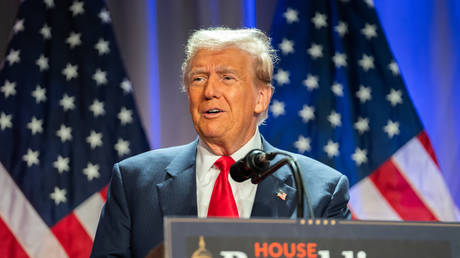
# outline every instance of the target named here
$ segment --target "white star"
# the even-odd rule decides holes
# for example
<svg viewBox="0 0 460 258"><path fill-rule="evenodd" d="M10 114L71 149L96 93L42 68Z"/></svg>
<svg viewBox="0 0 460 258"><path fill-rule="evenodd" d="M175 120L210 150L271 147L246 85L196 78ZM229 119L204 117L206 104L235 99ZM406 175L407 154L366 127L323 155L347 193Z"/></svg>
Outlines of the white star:
<svg viewBox="0 0 460 258"><path fill-rule="evenodd" d="M39 104L41 102L46 100L46 90L45 88L41 88L40 85L37 85L36 89L32 92L32 96L34 97L37 104Z"/></svg>
<svg viewBox="0 0 460 258"><path fill-rule="evenodd" d="M327 144L328 145L325 145L323 150L327 153L329 158L331 158L335 156L338 156L339 152L338 150L339 148L339 144L330 140L329 140Z"/></svg>
<svg viewBox="0 0 460 258"><path fill-rule="evenodd" d="M120 86L123 90L125 94L126 94L132 91L132 86L131 82L127 79L124 79L120 85Z"/></svg>
<svg viewBox="0 0 460 258"><path fill-rule="evenodd" d="M63 107L64 111L73 110L75 107L74 100L76 99L72 96L68 96L67 94L64 94L64 95L60 101L59 104Z"/></svg>
<svg viewBox="0 0 460 258"><path fill-rule="evenodd" d="M270 105L270 110L275 118L281 115L285 114L285 105L284 103L277 100L274 100L271 106Z"/></svg>
<svg viewBox="0 0 460 258"><path fill-rule="evenodd" d="M328 120L334 128L338 126L341 126L341 115L338 113L334 111L332 111L328 117Z"/></svg>
<svg viewBox="0 0 460 258"><path fill-rule="evenodd" d="M7 79L4 84L0 89L1 92L3 92L5 98L8 98L10 96L14 96L16 95L16 91L15 86L16 88L16 83L14 82L9 82Z"/></svg>
<svg viewBox="0 0 460 258"><path fill-rule="evenodd" d="M90 181L95 178L99 178L100 176L99 170L99 166L100 165L96 164L95 165L89 162L86 168L84 170L83 168L83 173L87 176L88 180L89 181Z"/></svg>
<svg viewBox="0 0 460 258"><path fill-rule="evenodd" d="M392 61L388 66L388 67L395 76L400 74L399 68L397 64L393 59Z"/></svg>
<svg viewBox="0 0 460 258"><path fill-rule="evenodd" d="M105 8L101 10L98 16L104 24L105 23L110 23L111 21L110 15L108 11Z"/></svg>
<svg viewBox="0 0 460 258"><path fill-rule="evenodd" d="M306 86L309 91L311 91L319 87L318 76L313 76L315 75L308 74L307 77L308 78L303 81L304 86Z"/></svg>
<svg viewBox="0 0 460 258"><path fill-rule="evenodd" d="M72 16L76 16L84 13L84 9L83 4L85 3L78 1L74 1L69 9L72 13Z"/></svg>
<svg viewBox="0 0 460 258"><path fill-rule="evenodd" d="M318 12L316 12L314 17L311 19L314 24L315 28L318 29L322 28L323 27L327 27L327 19L326 15L322 14Z"/></svg>
<svg viewBox="0 0 460 258"><path fill-rule="evenodd" d="M374 6L374 4L373 0L365 0L366 4L371 8L375 7Z"/></svg>
<svg viewBox="0 0 460 258"><path fill-rule="evenodd" d="M38 160L39 152L40 151L33 151L29 148L27 151L27 154L23 155L23 161L25 161L26 162L28 167L31 167L33 165L38 165L39 163L39 158Z"/></svg>
<svg viewBox="0 0 460 258"><path fill-rule="evenodd" d="M298 11L291 8L287 8L286 12L283 13L284 18L285 18L287 23L290 24L298 21Z"/></svg>
<svg viewBox="0 0 460 258"><path fill-rule="evenodd" d="M92 77L94 81L95 81L98 86L101 85L107 84L107 74L106 72L99 69L97 69L95 73L94 73Z"/></svg>
<svg viewBox="0 0 460 258"><path fill-rule="evenodd" d="M10 66L16 63L19 63L20 61L20 50L17 50L11 49L6 59L8 62Z"/></svg>
<svg viewBox="0 0 460 258"><path fill-rule="evenodd" d="M86 138L87 143L90 145L91 149L93 149L97 147L102 146L102 133L98 133L93 130L89 133L91 134Z"/></svg>
<svg viewBox="0 0 460 258"><path fill-rule="evenodd" d="M54 0L44 0L45 6L46 4L47 9L55 7L54 6Z"/></svg>
<svg viewBox="0 0 460 258"><path fill-rule="evenodd" d="M314 111L315 111L314 107L305 105L303 105L303 108L298 113L300 117L302 117L303 122L307 123L309 121L314 119L315 118Z"/></svg>
<svg viewBox="0 0 460 258"><path fill-rule="evenodd" d="M120 112L118 114L118 118L123 126L124 125L125 125L132 122L133 118L132 117L132 111L123 107L122 107Z"/></svg>
<svg viewBox="0 0 460 258"><path fill-rule="evenodd" d="M307 50L308 54L314 59L318 58L323 56L322 49L323 49L321 45L313 43L312 43L311 47Z"/></svg>
<svg viewBox="0 0 460 258"><path fill-rule="evenodd" d="M120 156L120 157L129 153L130 153L129 144L129 142L124 140L120 138L119 138L117 142L114 147L114 149L118 152L118 156Z"/></svg>
<svg viewBox="0 0 460 258"><path fill-rule="evenodd" d="M278 70L274 77L277 82L278 85L281 86L290 82L289 77L289 72L282 69L278 69Z"/></svg>
<svg viewBox="0 0 460 258"><path fill-rule="evenodd" d="M310 151L311 149L310 143L311 145L311 143L309 138L307 137L302 136L304 135L299 135L298 139L297 140L294 144L294 145L297 149L299 153L303 153L306 151Z"/></svg>
<svg viewBox="0 0 460 258"><path fill-rule="evenodd" d="M396 106L398 104L402 104L402 92L399 90L391 89L389 94L386 97L386 99L390 102L392 106Z"/></svg>
<svg viewBox="0 0 460 258"><path fill-rule="evenodd" d="M361 134L369 130L369 120L366 118L358 117L358 121L356 123L355 121L354 128Z"/></svg>
<svg viewBox="0 0 460 258"><path fill-rule="evenodd" d="M360 30L362 31L361 32L368 40L374 37L377 37L376 28L376 26L375 25L366 23L364 28Z"/></svg>
<svg viewBox="0 0 460 258"><path fill-rule="evenodd" d="M31 121L27 124L27 128L31 130L32 135L35 135L37 133L42 133L43 131L42 125L43 121L40 119L38 119L34 116Z"/></svg>
<svg viewBox="0 0 460 258"><path fill-rule="evenodd" d="M389 138L391 138L395 135L398 135L400 131L399 130L399 122L394 122L390 120L388 120L387 125L384 126L384 131L387 133Z"/></svg>
<svg viewBox="0 0 460 258"><path fill-rule="evenodd" d="M62 74L65 75L66 79L66 81L68 81L74 78L77 78L78 76L78 67L77 65L73 65L69 63L67 63L65 69L62 70Z"/></svg>
<svg viewBox="0 0 460 258"><path fill-rule="evenodd" d="M43 37L46 41L46 39L50 39L51 37L51 29L47 24L43 24L45 25L40 29L40 33Z"/></svg>
<svg viewBox="0 0 460 258"><path fill-rule="evenodd" d="M39 66L40 71L43 71L48 69L49 68L48 59L49 58L46 58L43 54L39 57L40 58L36 60L36 65Z"/></svg>
<svg viewBox="0 0 460 258"><path fill-rule="evenodd" d="M97 99L95 100L94 100L89 109L92 111L94 116L97 117L105 114L104 103L97 100Z"/></svg>
<svg viewBox="0 0 460 258"><path fill-rule="evenodd" d="M16 33L20 32L24 30L24 19L19 19L21 20L17 20L13 28L13 30L14 34L18 34Z"/></svg>
<svg viewBox="0 0 460 258"><path fill-rule="evenodd" d="M369 56L365 54L364 53L362 59L359 60L359 64L363 69L364 71L368 71L369 69L373 69L374 67L374 60L372 56Z"/></svg>
<svg viewBox="0 0 460 258"><path fill-rule="evenodd" d="M99 55L102 55L110 53L109 42L104 40L105 39L100 38L96 44L95 44L94 48L97 50Z"/></svg>
<svg viewBox="0 0 460 258"><path fill-rule="evenodd" d="M72 49L77 46L81 45L81 33L79 33L71 32L69 36L66 40L66 43L69 44L70 48L72 48Z"/></svg>
<svg viewBox="0 0 460 258"><path fill-rule="evenodd" d="M60 174L62 174L64 172L69 170L69 158L67 157L65 158L60 155L59 155L56 161L53 162L53 166L57 169Z"/></svg>
<svg viewBox="0 0 460 258"><path fill-rule="evenodd" d="M367 150L358 148L356 148L354 153L352 154L352 158L359 167L362 164L367 162Z"/></svg>
<svg viewBox="0 0 460 258"><path fill-rule="evenodd" d="M63 143L68 140L71 140L72 138L72 136L71 132L73 130L69 127L64 126L66 125L61 125L60 129L56 132L56 134L60 139Z"/></svg>
<svg viewBox="0 0 460 258"><path fill-rule="evenodd" d="M12 115L10 114L5 114L3 111L0 115L0 127L2 131L6 129L7 128L11 128L12 126L12 121L11 123Z"/></svg>
<svg viewBox="0 0 460 258"><path fill-rule="evenodd" d="M336 67L338 68L344 66L342 67L346 67L347 66L346 55L343 53L336 52L334 56L333 57L333 61Z"/></svg>
<svg viewBox="0 0 460 258"><path fill-rule="evenodd" d="M356 95L359 99L361 103L365 103L366 101L371 100L372 96L371 95L371 88L369 87L365 87L364 85L360 85L360 87L358 91L357 90Z"/></svg>
<svg viewBox="0 0 460 258"><path fill-rule="evenodd" d="M294 47L293 49L294 42L290 40L283 38L282 42L279 44L279 48L280 48L283 55L286 55L290 53L294 53Z"/></svg>
<svg viewBox="0 0 460 258"><path fill-rule="evenodd" d="M332 86L332 92L337 96L343 96L343 87L340 83L334 82L334 84Z"/></svg>
<svg viewBox="0 0 460 258"><path fill-rule="evenodd" d="M348 27L347 23L340 21L338 25L336 26L335 27L335 31L340 35L338 36L343 37L348 31Z"/></svg>
<svg viewBox="0 0 460 258"><path fill-rule="evenodd" d="M54 190L54 192L50 194L50 197L53 201L54 199L55 205L57 205L61 203L61 202L64 203L67 201L66 194L67 193L66 189L61 189L57 187L55 187Z"/></svg>

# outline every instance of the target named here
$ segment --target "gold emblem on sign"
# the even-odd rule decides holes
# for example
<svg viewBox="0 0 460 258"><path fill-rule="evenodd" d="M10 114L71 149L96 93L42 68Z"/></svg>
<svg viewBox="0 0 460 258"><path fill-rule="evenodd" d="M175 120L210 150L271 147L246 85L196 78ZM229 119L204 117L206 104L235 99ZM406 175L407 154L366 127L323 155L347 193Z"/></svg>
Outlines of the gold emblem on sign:
<svg viewBox="0 0 460 258"><path fill-rule="evenodd" d="M191 258L212 258L212 254L205 248L205 244L204 237L202 236L200 236L199 243L199 248L192 254Z"/></svg>

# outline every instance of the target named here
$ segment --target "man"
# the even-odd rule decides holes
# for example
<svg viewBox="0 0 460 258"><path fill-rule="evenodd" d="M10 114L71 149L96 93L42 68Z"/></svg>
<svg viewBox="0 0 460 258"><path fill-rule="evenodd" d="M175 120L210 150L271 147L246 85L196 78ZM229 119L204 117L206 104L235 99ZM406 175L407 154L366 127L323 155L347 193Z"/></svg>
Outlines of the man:
<svg viewBox="0 0 460 258"><path fill-rule="evenodd" d="M272 146L259 134L258 125L265 119L273 89L271 85L275 55L268 38L257 29L232 30L223 28L196 31L190 38L186 50L187 56L182 68L183 72L184 88L188 96L190 113L199 138L190 144L147 152L115 164L106 204L102 212L92 252L92 257L112 255L142 257L153 247L163 241L163 216L218 216L248 218L257 217L294 218L296 214L296 193L294 180L289 168L283 167L256 186L249 181L237 183L228 176L228 168L234 161L243 158L251 149L262 149L268 152L281 151ZM291 153L301 166L305 187L310 195L310 200L316 217L349 218L351 212L347 209L348 195L348 180L337 171L307 157Z"/></svg>

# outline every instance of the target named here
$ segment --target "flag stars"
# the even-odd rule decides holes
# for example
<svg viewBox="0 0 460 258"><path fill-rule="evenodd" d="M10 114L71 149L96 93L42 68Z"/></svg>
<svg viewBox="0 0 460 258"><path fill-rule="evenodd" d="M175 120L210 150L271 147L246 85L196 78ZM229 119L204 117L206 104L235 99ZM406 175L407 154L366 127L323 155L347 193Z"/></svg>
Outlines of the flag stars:
<svg viewBox="0 0 460 258"><path fill-rule="evenodd" d="M56 161L53 162L53 166L58 170L59 174L61 174L66 171L69 171L69 158L67 157L63 157L60 155L59 155Z"/></svg>
<svg viewBox="0 0 460 258"><path fill-rule="evenodd" d="M97 133L97 132L93 130L89 133L91 134L86 138L87 143L90 145L91 149L95 149L97 147L102 146L103 142L102 141L102 133Z"/></svg>
<svg viewBox="0 0 460 258"><path fill-rule="evenodd" d="M70 48L72 49L76 47L77 46L81 45L81 33L79 33L71 32L69 36L66 40L66 43L69 44Z"/></svg>
<svg viewBox="0 0 460 258"><path fill-rule="evenodd" d="M315 59L319 58L323 56L323 54L322 50L323 50L322 46L318 44L312 43L311 47L307 50L308 54L314 59Z"/></svg>
<svg viewBox="0 0 460 258"><path fill-rule="evenodd" d="M39 158L38 160L39 155L39 151L33 151L33 150L29 148L27 151L27 154L23 155L23 161L25 161L26 162L28 167L30 167L34 165L38 165L39 163Z"/></svg>
<svg viewBox="0 0 460 258"><path fill-rule="evenodd" d="M294 53L294 47L293 49L294 43L294 42L290 40L284 38L280 44L279 43L279 48L280 48L283 55L286 55L290 53Z"/></svg>
<svg viewBox="0 0 460 258"><path fill-rule="evenodd" d="M110 53L109 42L101 38L101 40L100 38L96 44L95 44L94 48L98 51L98 54L99 56Z"/></svg>
<svg viewBox="0 0 460 258"><path fill-rule="evenodd" d="M399 130L399 122L394 122L390 120L389 119L387 123L384 127L384 130L388 135L389 138L393 138L393 136L398 135L400 131Z"/></svg>
<svg viewBox="0 0 460 258"><path fill-rule="evenodd" d="M5 98L8 98L10 96L14 96L16 95L16 91L15 86L16 88L16 84L15 82L11 82L7 80L6 80L2 87L1 86L0 90L4 95Z"/></svg>
<svg viewBox="0 0 460 258"><path fill-rule="evenodd" d="M126 94L131 92L132 90L132 85L130 81L128 79L124 79L121 83L120 86L124 92Z"/></svg>
<svg viewBox="0 0 460 258"><path fill-rule="evenodd" d="M44 37L42 38L46 40L51 38L51 29L47 24L43 24L45 25L40 29L40 34Z"/></svg>
<svg viewBox="0 0 460 258"><path fill-rule="evenodd" d="M336 67L338 68L342 67L346 67L347 66L346 55L343 53L336 52L334 56L333 57L333 61Z"/></svg>
<svg viewBox="0 0 460 258"><path fill-rule="evenodd" d="M303 153L306 151L310 151L311 149L311 142L310 138L306 137L302 136L304 135L299 135L298 139L297 140L294 144L295 148L297 149L299 153Z"/></svg>
<svg viewBox="0 0 460 258"><path fill-rule="evenodd" d="M360 85L360 87L358 91L356 92L356 96L357 96L361 103L365 103L367 101L371 100L372 96L371 95L371 88L369 87L365 87L364 85Z"/></svg>
<svg viewBox="0 0 460 258"><path fill-rule="evenodd" d="M332 92L337 96L343 96L343 86L339 83L335 82L332 86Z"/></svg>
<svg viewBox="0 0 460 258"><path fill-rule="evenodd" d="M343 37L347 32L348 34L348 27L347 23L340 21L338 25L334 27L335 31L339 34L340 37Z"/></svg>
<svg viewBox="0 0 460 258"><path fill-rule="evenodd" d="M98 16L104 24L105 23L110 23L111 21L110 15L107 9L103 8L105 9L103 9L99 12Z"/></svg>
<svg viewBox="0 0 460 258"><path fill-rule="evenodd" d="M303 122L306 123L315 118L314 111L315 111L314 107L306 105L303 105L302 111L301 109L298 114L302 119Z"/></svg>
<svg viewBox="0 0 460 258"><path fill-rule="evenodd" d="M365 54L363 54L363 57L359 60L359 64L363 69L363 70L367 72L369 70L374 68L374 58Z"/></svg>
<svg viewBox="0 0 460 258"><path fill-rule="evenodd" d="M327 154L329 158L332 158L339 155L339 145L338 143L331 140L329 140L327 144L328 145L325 145L323 149Z"/></svg>
<svg viewBox="0 0 460 258"><path fill-rule="evenodd" d="M356 123L355 121L354 128L360 133L358 134L363 134L364 132L369 131L369 122L368 118L366 118L358 117L358 119Z"/></svg>
<svg viewBox="0 0 460 258"><path fill-rule="evenodd" d="M290 81L289 76L289 72L282 69L278 69L278 70L274 77L277 82L278 85L281 86L285 84L289 84Z"/></svg>
<svg viewBox="0 0 460 258"><path fill-rule="evenodd" d="M44 0L44 2L46 6L47 9L53 8L55 6L54 1L55 0Z"/></svg>
<svg viewBox="0 0 460 258"><path fill-rule="evenodd" d="M275 118L281 115L284 115L285 113L285 104L283 102L276 100L275 99L270 107L270 110Z"/></svg>
<svg viewBox="0 0 460 258"><path fill-rule="evenodd" d="M84 9L84 3L79 1L74 1L70 7L69 9L72 13L72 16L76 16L80 14L84 14L85 10Z"/></svg>
<svg viewBox="0 0 460 258"><path fill-rule="evenodd" d="M75 104L74 102L75 98L73 96L69 96L66 94L64 94L64 95L60 101L59 100L59 104L63 107L64 111L73 110L75 108Z"/></svg>
<svg viewBox="0 0 460 258"><path fill-rule="evenodd" d="M38 133L42 133L43 132L43 128L42 126L43 120L39 119L38 120L35 116L33 117L32 117L31 121L27 124L27 128L31 131L32 135L34 135Z"/></svg>
<svg viewBox="0 0 460 258"><path fill-rule="evenodd" d="M296 22L298 22L298 11L294 9L290 8L286 8L288 9L283 13L284 18L285 18L287 23L290 24Z"/></svg>
<svg viewBox="0 0 460 258"><path fill-rule="evenodd" d="M67 63L65 68L62 70L62 74L66 77L66 81L68 81L74 78L77 78L78 76L78 67L77 65L73 65L69 63Z"/></svg>
<svg viewBox="0 0 460 258"><path fill-rule="evenodd" d="M341 115L338 113L334 111L333 111L329 114L328 119L328 120L334 128L340 126L341 126Z"/></svg>
<svg viewBox="0 0 460 258"><path fill-rule="evenodd" d="M88 181L92 181L93 179L101 177L100 176L99 169L99 165L97 164L93 164L90 162L86 165L88 166L84 169L83 170L83 175L84 173L87 177Z"/></svg>
<svg viewBox="0 0 460 258"><path fill-rule="evenodd" d="M40 85L37 85L36 89L31 93L32 97L34 97L37 104L40 104L38 103L42 102L46 101L46 90L45 88L41 88Z"/></svg>
<svg viewBox="0 0 460 258"><path fill-rule="evenodd" d="M386 97L386 99L390 102L393 107L397 105L398 104L402 104L402 94L401 90L399 90L391 89L389 94Z"/></svg>
<svg viewBox="0 0 460 258"><path fill-rule="evenodd" d="M367 7L373 8L374 6L374 1L372 0L365 0L365 3L369 6Z"/></svg>
<svg viewBox="0 0 460 258"><path fill-rule="evenodd" d="M11 128L12 126L12 116L11 114L7 114L3 112L0 115L0 129L3 131L8 128Z"/></svg>
<svg viewBox="0 0 460 258"><path fill-rule="evenodd" d="M58 204L63 203L67 202L67 200L66 193L67 193L66 189L61 189L58 187L54 187L54 193L53 191L50 195L50 198L54 201L55 205L60 205Z"/></svg>
<svg viewBox="0 0 460 258"><path fill-rule="evenodd" d="M94 81L95 81L98 86L101 85L107 84L107 74L106 72L99 69L97 69L95 73L94 73L92 77Z"/></svg>
<svg viewBox="0 0 460 258"><path fill-rule="evenodd" d="M11 49L9 53L6 57L6 59L8 62L10 66L16 63L19 63L20 61L20 50L17 50Z"/></svg>
<svg viewBox="0 0 460 258"><path fill-rule="evenodd" d="M123 126L124 125L125 125L132 122L133 120L132 116L133 114L131 110L127 109L124 107L122 107L120 112L118 114L118 118Z"/></svg>
<svg viewBox="0 0 460 258"><path fill-rule="evenodd" d="M130 153L129 144L129 142L120 138L119 138L117 142L114 147L114 148L117 152L120 157Z"/></svg>
<svg viewBox="0 0 460 258"><path fill-rule="evenodd" d="M393 60L388 66L388 67L392 73L392 74L396 76L400 74L399 68L396 62Z"/></svg>
<svg viewBox="0 0 460 258"><path fill-rule="evenodd" d="M309 91L311 91L319 87L319 81L318 76L313 76L315 75L308 74L307 77L308 78L303 81L304 86L306 86Z"/></svg>
<svg viewBox="0 0 460 258"><path fill-rule="evenodd" d="M357 166L361 166L360 165L367 162L367 150L358 148L356 148L354 153L352 155L352 160L354 160Z"/></svg>
<svg viewBox="0 0 460 258"><path fill-rule="evenodd" d="M72 130L71 127L68 127L64 125L61 125L60 129L56 132L56 134L60 139L63 143L72 139L72 133L71 135Z"/></svg>
<svg viewBox="0 0 460 258"><path fill-rule="evenodd" d="M97 117L105 114L104 103L96 99L96 101L95 99L89 108L91 112L92 111L94 116Z"/></svg>
<svg viewBox="0 0 460 258"><path fill-rule="evenodd" d="M364 28L360 30L362 31L361 32L368 40L374 38L372 37L377 37L376 29L376 25L366 23Z"/></svg>
<svg viewBox="0 0 460 258"><path fill-rule="evenodd" d="M49 67L48 58L47 58L42 54L36 61L36 65L38 66L40 71L44 71L48 69L49 69Z"/></svg>
<svg viewBox="0 0 460 258"><path fill-rule="evenodd" d="M21 20L17 20L13 27L13 31L15 35L16 34L24 30L24 19L19 19Z"/></svg>
<svg viewBox="0 0 460 258"><path fill-rule="evenodd" d="M316 12L314 17L311 20L313 23L316 29L321 29L323 27L327 27L327 19L326 15L322 14L318 12Z"/></svg>

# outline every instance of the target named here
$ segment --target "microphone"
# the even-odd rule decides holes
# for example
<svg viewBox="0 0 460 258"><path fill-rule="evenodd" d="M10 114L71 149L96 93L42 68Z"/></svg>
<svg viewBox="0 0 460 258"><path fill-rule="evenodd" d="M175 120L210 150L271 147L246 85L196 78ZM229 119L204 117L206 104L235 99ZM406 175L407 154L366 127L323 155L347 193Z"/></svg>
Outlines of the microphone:
<svg viewBox="0 0 460 258"><path fill-rule="evenodd" d="M239 160L232 165L230 169L230 174L233 179L237 182L242 182L246 180L257 176L268 169L270 165L269 161L273 159L275 155L270 154L258 149L253 149L243 158Z"/></svg>

